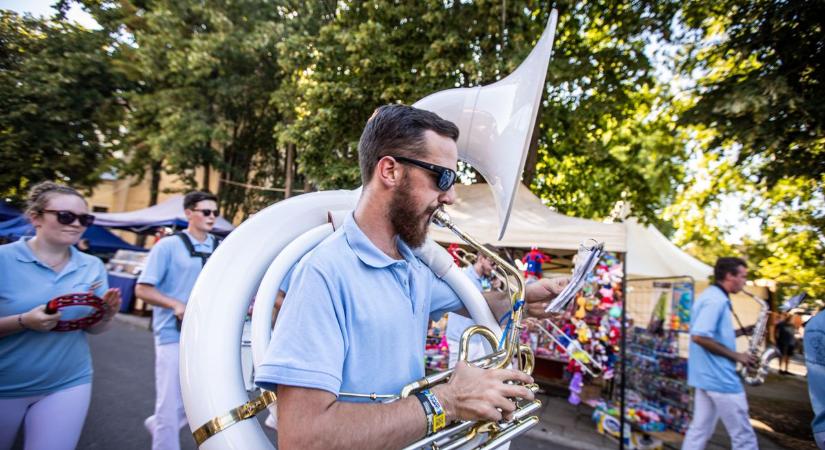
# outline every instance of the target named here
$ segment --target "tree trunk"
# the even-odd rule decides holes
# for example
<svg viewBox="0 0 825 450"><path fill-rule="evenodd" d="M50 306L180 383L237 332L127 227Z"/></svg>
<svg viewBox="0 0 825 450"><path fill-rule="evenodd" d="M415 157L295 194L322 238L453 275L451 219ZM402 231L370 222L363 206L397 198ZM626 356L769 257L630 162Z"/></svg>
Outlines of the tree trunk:
<svg viewBox="0 0 825 450"><path fill-rule="evenodd" d="M530 142L523 173L523 183L529 187L533 181L536 175L536 167L538 159L538 141L541 130L540 126L541 124L541 109L539 109Z"/></svg>
<svg viewBox="0 0 825 450"><path fill-rule="evenodd" d="M203 168L204 172L202 178L202 190L206 192L210 192L210 177L211 167L209 163L204 163Z"/></svg>
<svg viewBox="0 0 825 450"><path fill-rule="evenodd" d="M152 161L150 168L150 195L149 202L148 206L153 206L157 204L159 195L159 187L161 179L162 161Z"/></svg>
<svg viewBox="0 0 825 450"><path fill-rule="evenodd" d="M159 195L159 187L161 179L162 161L152 161L150 168L150 194L148 206L153 206L157 204ZM144 247L146 242L146 234L139 234L136 240L136 245L140 247Z"/></svg>
<svg viewBox="0 0 825 450"><path fill-rule="evenodd" d="M285 169L285 184L284 199L289 199L292 195L293 184L294 176L294 171L293 171L295 151L295 144L289 142L286 149L286 160L284 165Z"/></svg>

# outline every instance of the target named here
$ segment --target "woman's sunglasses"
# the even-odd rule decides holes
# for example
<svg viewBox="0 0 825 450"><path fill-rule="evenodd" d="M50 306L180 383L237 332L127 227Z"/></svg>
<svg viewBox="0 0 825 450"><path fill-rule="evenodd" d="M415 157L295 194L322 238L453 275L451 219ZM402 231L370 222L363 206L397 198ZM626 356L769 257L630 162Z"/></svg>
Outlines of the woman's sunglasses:
<svg viewBox="0 0 825 450"><path fill-rule="evenodd" d="M43 213L52 213L56 215L56 219L60 224L67 225L73 224L77 219L81 225L85 227L91 226L94 222L95 216L88 214L75 214L74 212L63 210L45 210L44 208Z"/></svg>
<svg viewBox="0 0 825 450"><path fill-rule="evenodd" d="M411 164L429 171L435 174L437 186L441 191L448 191L454 184L457 177L456 172L451 169L426 162L400 156L391 156L396 160L402 163Z"/></svg>

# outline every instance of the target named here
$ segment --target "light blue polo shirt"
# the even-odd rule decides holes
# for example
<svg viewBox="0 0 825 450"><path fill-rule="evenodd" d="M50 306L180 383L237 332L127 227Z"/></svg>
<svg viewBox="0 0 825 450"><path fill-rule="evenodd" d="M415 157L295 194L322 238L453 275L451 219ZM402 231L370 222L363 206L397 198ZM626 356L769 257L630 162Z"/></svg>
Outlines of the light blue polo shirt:
<svg viewBox="0 0 825 450"><path fill-rule="evenodd" d="M709 337L735 352L735 333L731 319L730 299L720 287L712 285L701 294L693 304L691 312L690 335ZM726 357L712 353L691 340L689 348L688 371L688 384L693 387L715 392L728 393L738 393L743 392L743 387L739 376L736 371L736 363Z"/></svg>
<svg viewBox="0 0 825 450"><path fill-rule="evenodd" d="M43 332L26 330L0 338L0 398L27 397L47 394L92 381L92 370L91 357L85 332L81 330L62 332ZM96 282L102 283L94 292L99 297L108 289L108 279L103 263L96 257L83 253L70 246L71 258L59 274L39 261L26 242L31 238L24 238L16 242L0 246L0 316L16 316L61 295L86 292ZM72 307L61 310L61 320L77 318L89 315L90 307Z"/></svg>
<svg viewBox="0 0 825 450"><path fill-rule="evenodd" d="M469 318L457 313L449 313L446 330L446 336L449 341L458 342L465 329L476 324L471 318ZM479 291L483 291L482 278L476 272L473 265L468 265L462 270L473 283Z"/></svg>
<svg viewBox="0 0 825 450"><path fill-rule="evenodd" d="M165 295L183 302L187 303L193 287L202 269L202 259L198 257L192 257L180 237L171 235L163 238L152 247L146 262L145 268L139 277L137 283L152 285ZM180 335L173 309L153 306L153 316L152 325L156 345L161 345L180 342ZM210 233L202 244L184 230L184 235L190 239L196 252L211 253L214 247L215 237Z"/></svg>
<svg viewBox="0 0 825 450"><path fill-rule="evenodd" d="M294 274L263 363L256 371L256 383L263 388L274 390L277 384L320 389L337 395L341 392L356 393L398 394L403 386L424 376L424 347L429 318L438 318L446 312L460 308L462 304L452 289L415 256L404 242L396 240L403 260L394 260L378 249L360 229L350 214L341 228L326 239L304 258ZM342 396L347 402L354 399Z"/></svg>
<svg viewBox="0 0 825 450"><path fill-rule="evenodd" d="M804 330L804 344L809 392L812 406L815 416L811 426L814 433L820 433L825 432L825 314L821 312L808 321Z"/></svg>

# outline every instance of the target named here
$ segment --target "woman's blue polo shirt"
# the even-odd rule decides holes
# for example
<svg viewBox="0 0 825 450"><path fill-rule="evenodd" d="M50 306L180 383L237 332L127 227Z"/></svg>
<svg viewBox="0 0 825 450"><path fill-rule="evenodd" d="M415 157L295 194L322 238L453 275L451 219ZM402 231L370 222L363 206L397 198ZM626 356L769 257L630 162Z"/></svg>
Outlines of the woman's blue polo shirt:
<svg viewBox="0 0 825 450"><path fill-rule="evenodd" d="M47 394L78 385L90 383L92 379L91 357L85 333L81 330L62 332L43 332L26 330L0 338L0 398L26 397ZM25 238L16 242L0 246L0 316L16 316L61 295L86 292L95 283L102 283L94 292L100 297L108 288L107 274L101 259L83 253L72 247L70 259L64 268L58 273L39 261L26 243L31 238ZM73 307L61 310L62 320L85 316L90 311L89 307Z"/></svg>

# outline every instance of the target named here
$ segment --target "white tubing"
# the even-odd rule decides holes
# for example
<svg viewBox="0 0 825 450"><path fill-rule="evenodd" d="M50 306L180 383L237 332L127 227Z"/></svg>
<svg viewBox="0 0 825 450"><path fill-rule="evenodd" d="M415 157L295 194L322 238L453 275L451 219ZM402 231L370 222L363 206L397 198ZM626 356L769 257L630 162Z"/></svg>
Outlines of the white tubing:
<svg viewBox="0 0 825 450"><path fill-rule="evenodd" d="M240 348L244 316L252 296L258 294L253 320L253 357L257 364L266 350L271 332L269 323L276 293L285 274L296 261L331 232L329 211L352 210L357 199L357 191L326 191L302 195L270 206L243 223L220 245L201 272L190 297L181 333L181 391L190 428L194 430L213 418L224 415L248 400L242 374ZM256 420L245 420L231 426L206 440L200 448L207 450L230 449L270 449L274 448ZM442 277L461 299L476 323L490 328L500 339L501 330L482 295L453 263Z"/></svg>
<svg viewBox="0 0 825 450"><path fill-rule="evenodd" d="M258 289L252 316L252 353L254 366L258 367L265 357L272 330L271 319L276 296L285 276L294 265L299 260L325 238L334 232L332 224L327 223L311 229L287 245L277 256L265 274Z"/></svg>
<svg viewBox="0 0 825 450"><path fill-rule="evenodd" d="M241 365L240 348L243 320L249 303L269 265L286 245L311 228L327 223L329 210L353 209L357 198L352 191L326 191L302 195L273 205L261 211L238 227L216 250L203 269L189 299L181 333L181 390L190 428L194 430L215 417L224 415L249 399L244 387ZM205 441L201 448L207 450L230 449L272 449L273 447L256 420L245 420L231 426Z"/></svg>

